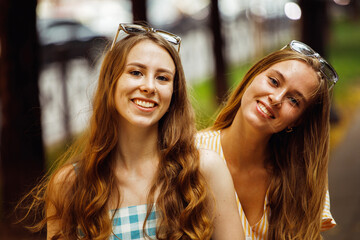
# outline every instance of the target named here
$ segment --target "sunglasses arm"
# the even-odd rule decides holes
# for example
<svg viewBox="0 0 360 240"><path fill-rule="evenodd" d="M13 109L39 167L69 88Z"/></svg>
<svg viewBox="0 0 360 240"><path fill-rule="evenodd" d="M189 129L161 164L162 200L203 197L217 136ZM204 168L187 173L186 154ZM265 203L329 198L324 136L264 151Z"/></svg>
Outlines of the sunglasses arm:
<svg viewBox="0 0 360 240"><path fill-rule="evenodd" d="M115 44L121 28L121 26L119 25L116 35L114 38L114 39L111 46L110 51L112 50Z"/></svg>

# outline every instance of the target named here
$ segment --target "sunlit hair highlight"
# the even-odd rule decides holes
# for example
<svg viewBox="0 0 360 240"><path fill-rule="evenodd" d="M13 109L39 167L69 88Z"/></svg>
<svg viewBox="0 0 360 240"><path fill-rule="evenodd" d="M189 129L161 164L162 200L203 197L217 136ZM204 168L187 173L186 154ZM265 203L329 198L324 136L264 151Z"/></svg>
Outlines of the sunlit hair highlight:
<svg viewBox="0 0 360 240"><path fill-rule="evenodd" d="M156 235L157 239L210 239L213 230L212 223L212 215L208 209L208 193L205 180L199 170L199 154L194 141L196 130L194 124L194 114L190 103L188 99L185 78L179 54L168 42L155 33L143 33L145 34L130 35L117 42L113 49L106 53L101 67L98 85L93 102L93 112L88 129L61 160L55 172L44 179L27 197L32 198L35 205L30 205L29 210L46 209L46 205L50 203L55 207L56 211L53 215L46 217L44 210L42 220L37 224L32 226L32 230L41 230L49 220L57 220L61 222L61 230L52 239L64 238L69 239L108 239L112 232L112 220L109 216L108 202L111 197L116 196L118 205L121 197L119 189L116 188L116 178L114 172L114 154L117 150L119 137L118 118L114 100L116 83L123 71L127 56L133 47L141 41L150 40L167 51L173 60L176 67L171 104L167 112L159 122L158 148L160 156L159 168L148 196L148 217L153 206L160 214ZM155 194L157 190L160 194L155 200Z"/></svg>
<svg viewBox="0 0 360 240"><path fill-rule="evenodd" d="M299 120L293 133L287 133L283 131L273 134L269 142L271 153L268 161L271 171L271 181L268 192L268 200L271 211L269 222L269 228L268 239L274 240L297 239L322 239L320 232L322 213L327 187L327 174L329 154L329 130L330 98L331 92L328 91L327 82L319 70L320 65L317 59L308 57L290 50L280 50L269 55L254 64L244 77L242 81L231 94L216 119L212 129L217 130L225 129L231 125L238 110L241 106L241 100L244 93L255 77L276 63L288 60L296 60L304 62L311 66L318 75L319 85L313 96L311 102Z"/></svg>

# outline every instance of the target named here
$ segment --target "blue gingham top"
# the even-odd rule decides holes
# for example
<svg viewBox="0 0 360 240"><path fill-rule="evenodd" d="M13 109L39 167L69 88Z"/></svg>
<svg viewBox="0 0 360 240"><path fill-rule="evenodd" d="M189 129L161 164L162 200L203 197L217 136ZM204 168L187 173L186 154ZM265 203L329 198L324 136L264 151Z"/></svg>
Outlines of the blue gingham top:
<svg viewBox="0 0 360 240"><path fill-rule="evenodd" d="M110 210L111 217L115 214L113 220L113 233L108 240L147 240L144 235L142 230L145 230L148 236L152 239L156 240L156 228L158 215L156 211L156 206L153 207L147 220L145 228L143 229L143 225L146 217L147 209L147 204L142 204L144 205L139 205L126 207L115 210ZM73 164L76 174L78 170L77 167L77 163ZM80 229L79 232L80 236L84 236L83 235Z"/></svg>
<svg viewBox="0 0 360 240"><path fill-rule="evenodd" d="M145 240L143 232L143 223L144 223L147 211L147 204L140 205L127 207L126 207L111 211L111 216L116 211L114 216L113 223L113 234L109 240L119 240L117 239L126 240ZM144 229L148 235L151 239L156 239L156 224L158 216L157 212L155 207L153 207L148 218Z"/></svg>

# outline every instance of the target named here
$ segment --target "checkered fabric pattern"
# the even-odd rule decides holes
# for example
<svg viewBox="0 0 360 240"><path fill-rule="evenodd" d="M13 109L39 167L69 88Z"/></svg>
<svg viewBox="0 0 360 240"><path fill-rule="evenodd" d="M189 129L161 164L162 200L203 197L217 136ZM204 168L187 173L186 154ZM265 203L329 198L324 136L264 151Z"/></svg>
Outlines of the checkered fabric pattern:
<svg viewBox="0 0 360 240"><path fill-rule="evenodd" d="M110 237L110 240L119 240L117 239L126 240L145 240L143 233L143 224L145 220L147 209L147 205L140 205L127 207L118 209L115 214L113 222L113 233L115 234ZM145 230L149 236L155 239L156 233L156 226L157 214L154 206L146 223Z"/></svg>

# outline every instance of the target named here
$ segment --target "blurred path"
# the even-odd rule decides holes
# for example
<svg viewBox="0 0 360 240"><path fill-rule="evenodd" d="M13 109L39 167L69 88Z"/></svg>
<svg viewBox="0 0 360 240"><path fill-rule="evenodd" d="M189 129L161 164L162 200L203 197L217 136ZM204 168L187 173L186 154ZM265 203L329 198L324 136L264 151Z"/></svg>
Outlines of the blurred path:
<svg viewBox="0 0 360 240"><path fill-rule="evenodd" d="M331 199L331 211L337 223L337 226L323 234L325 240L360 240L360 108L358 108L350 125L348 131L343 140L331 153L329 169L329 187Z"/></svg>

